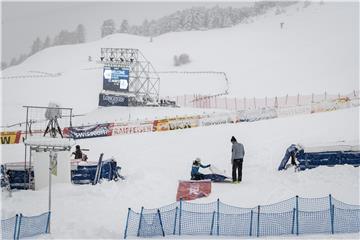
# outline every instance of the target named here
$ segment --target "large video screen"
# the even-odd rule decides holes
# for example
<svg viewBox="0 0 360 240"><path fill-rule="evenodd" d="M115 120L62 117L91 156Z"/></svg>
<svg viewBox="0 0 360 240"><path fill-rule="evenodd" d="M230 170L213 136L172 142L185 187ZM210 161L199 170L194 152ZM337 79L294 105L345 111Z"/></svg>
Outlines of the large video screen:
<svg viewBox="0 0 360 240"><path fill-rule="evenodd" d="M128 68L116 67L104 67L103 72L103 89L106 90L117 91L124 92L128 92L129 90L129 70Z"/></svg>

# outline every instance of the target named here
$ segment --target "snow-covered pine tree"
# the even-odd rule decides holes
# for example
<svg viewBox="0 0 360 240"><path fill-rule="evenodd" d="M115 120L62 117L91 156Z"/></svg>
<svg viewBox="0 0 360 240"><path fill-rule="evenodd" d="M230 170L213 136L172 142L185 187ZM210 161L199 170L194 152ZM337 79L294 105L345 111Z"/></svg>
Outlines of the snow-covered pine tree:
<svg viewBox="0 0 360 240"><path fill-rule="evenodd" d="M49 36L47 36L43 44L43 49L45 49L51 46L51 40Z"/></svg>
<svg viewBox="0 0 360 240"><path fill-rule="evenodd" d="M8 64L4 61L2 61L1 64L1 69L3 70L7 68L8 66Z"/></svg>
<svg viewBox="0 0 360 240"><path fill-rule="evenodd" d="M193 13L192 11L193 17L193 29L197 30L201 30L205 28L205 19L206 11L205 7L196 7L198 8L193 8Z"/></svg>
<svg viewBox="0 0 360 240"><path fill-rule="evenodd" d="M182 28L183 30L188 31L193 29L193 23L192 10L190 9L191 10L184 11L184 15L183 19Z"/></svg>
<svg viewBox="0 0 360 240"><path fill-rule="evenodd" d="M121 24L118 32L121 33L129 33L129 24L127 20L125 19L124 19Z"/></svg>
<svg viewBox="0 0 360 240"><path fill-rule="evenodd" d="M178 57L175 55L174 56L173 60L174 58L174 66L179 66L180 65Z"/></svg>
<svg viewBox="0 0 360 240"><path fill-rule="evenodd" d="M115 23L113 19L108 19L104 21L101 28L101 36L102 38L108 35L110 35L114 33L115 33Z"/></svg>
<svg viewBox="0 0 360 240"><path fill-rule="evenodd" d="M218 5L216 5L216 6L210 9L209 10L208 21L208 25L209 29L216 28L220 28L221 26L221 16L220 9Z"/></svg>
<svg viewBox="0 0 360 240"><path fill-rule="evenodd" d="M149 21L146 19L145 19L142 24L141 29L142 35L147 36L149 36Z"/></svg>
<svg viewBox="0 0 360 240"><path fill-rule="evenodd" d="M37 37L35 41L33 43L31 47L31 50L30 55L32 55L36 53L42 49L43 49L43 44L39 37Z"/></svg>
<svg viewBox="0 0 360 240"><path fill-rule="evenodd" d="M83 24L79 24L76 29L75 31L78 44L79 43L84 43L86 42L85 33L85 28Z"/></svg>
<svg viewBox="0 0 360 240"><path fill-rule="evenodd" d="M149 26L149 35L151 36L155 36L159 35L159 32L157 24L155 20L151 20L153 21L150 21Z"/></svg>
<svg viewBox="0 0 360 240"><path fill-rule="evenodd" d="M231 27L233 24L232 15L231 17L232 9L233 8L229 7L227 8L222 10L222 17L221 15L222 21L222 27Z"/></svg>
<svg viewBox="0 0 360 240"><path fill-rule="evenodd" d="M18 64L18 62L16 58L15 57L11 59L9 66L14 66Z"/></svg>

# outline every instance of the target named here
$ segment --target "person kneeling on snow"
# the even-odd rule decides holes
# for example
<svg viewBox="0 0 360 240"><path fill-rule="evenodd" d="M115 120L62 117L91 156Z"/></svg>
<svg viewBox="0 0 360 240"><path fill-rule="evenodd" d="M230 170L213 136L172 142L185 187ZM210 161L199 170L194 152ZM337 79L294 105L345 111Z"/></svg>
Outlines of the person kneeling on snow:
<svg viewBox="0 0 360 240"><path fill-rule="evenodd" d="M81 159L83 161L87 161L87 155L82 152L80 148L80 145L76 145L76 149L75 152L72 153L72 155L75 155L74 159Z"/></svg>
<svg viewBox="0 0 360 240"><path fill-rule="evenodd" d="M199 170L200 166L202 168L207 168L211 166L211 164L206 165L202 165L201 162L200 158L196 158L193 162L192 166L191 175L191 180L200 180L204 179L204 174L200 173Z"/></svg>

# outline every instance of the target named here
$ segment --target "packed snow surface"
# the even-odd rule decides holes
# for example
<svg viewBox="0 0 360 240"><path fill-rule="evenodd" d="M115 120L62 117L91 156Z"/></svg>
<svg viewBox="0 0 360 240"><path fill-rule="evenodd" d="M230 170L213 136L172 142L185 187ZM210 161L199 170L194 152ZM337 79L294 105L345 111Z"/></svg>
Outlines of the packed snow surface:
<svg viewBox="0 0 360 240"><path fill-rule="evenodd" d="M358 88L358 48L359 36L357 3L327 3L312 5L305 9L300 6L292 6L285 15L265 16L231 28L213 30L170 33L155 37L153 43L144 37L116 34L97 41L84 44L53 47L39 52L18 66L11 67L2 72L2 125L24 121L25 115L23 105L47 106L50 101L58 103L64 107L74 107L74 114L87 113L74 119L77 124L82 124L120 120L153 119L168 116L200 114L210 110L147 108L149 109L119 108L97 109L99 93L102 89L102 68L96 61L88 62L88 55L98 59L101 47L138 48L152 63L158 71L215 71L226 72L230 82L230 95L242 97L288 95L319 93L346 93ZM320 167L302 172L276 171L286 149L291 143L300 143L307 146L359 141L359 107L343 110L247 123L230 124L164 132L155 132L89 139L75 142L88 149L89 160L96 161L102 152L106 158L114 157L122 168L126 180L117 182L104 182L96 186L87 185L57 184L53 186L51 234L48 238L122 238L128 206L138 212L141 207L154 208L175 202L178 180L189 179L192 161L197 157L201 157L203 163L210 163L230 175L231 135L244 144L246 153L243 170L243 182L239 184L213 184L211 196L193 201L200 203L215 201L218 197L225 203L245 207L275 203L297 195L304 197L322 197L331 193L335 198L350 204L360 204L359 193L359 169L351 166ZM48 189L37 191L15 191L12 198L2 193L2 219L16 214L35 215L47 211ZM161 96L200 93L215 93L223 91L222 79L203 76L167 80L167 74L162 75L160 92ZM1 146L1 163L24 161L24 148L22 144ZM173 56L188 52L192 63L177 68L173 66ZM61 74L55 77L29 77L42 73ZM284 22L284 28L280 30L280 22ZM5 78L24 75L28 77Z"/></svg>
<svg viewBox="0 0 360 240"><path fill-rule="evenodd" d="M116 182L104 182L98 185L53 185L52 238L117 238L123 235L128 206L138 212L141 207L154 208L175 202L178 180L189 179L192 161L197 157L201 158L203 163L209 163L226 171L230 176L231 138L232 134L244 144L246 152L243 169L243 182L239 184L212 184L212 192L209 197L196 200L195 202L210 202L220 198L223 202L238 206L247 207L274 203L298 195L304 197L322 197L330 193L336 198L349 204L360 204L359 193L359 169L351 166L320 167L300 172L286 171L276 171L286 149L291 143L301 143L305 145L314 145L325 142L353 141L359 138L359 107L337 111L247 123L230 124L164 132L138 134L99 138L77 141L83 148L90 148L89 160L96 161L102 151L106 158L115 157L127 180ZM11 216L18 212L29 215L45 212L47 208L47 188L40 191L14 191L12 199L3 194L2 216ZM5 148L4 160L21 157L23 153L23 145L10 145Z"/></svg>

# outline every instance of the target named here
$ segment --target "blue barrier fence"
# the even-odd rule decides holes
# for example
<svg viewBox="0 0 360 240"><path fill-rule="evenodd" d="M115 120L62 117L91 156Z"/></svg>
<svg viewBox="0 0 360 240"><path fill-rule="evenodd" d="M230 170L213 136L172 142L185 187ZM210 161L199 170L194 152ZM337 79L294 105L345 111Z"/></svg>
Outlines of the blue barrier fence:
<svg viewBox="0 0 360 240"><path fill-rule="evenodd" d="M28 217L21 214L17 214L13 217L8 219L1 220L2 235L2 239L18 239L27 237L31 237L49 232L50 211L41 215Z"/></svg>
<svg viewBox="0 0 360 240"><path fill-rule="evenodd" d="M255 208L242 208L222 203L219 199L213 203L201 204L179 201L172 204L155 209L148 209L142 208L140 213L136 212L129 208L125 227L124 238L129 236L146 237L173 235L210 235L233 236L248 236L252 237L309 234L318 234L353 233L360 232L360 206L347 204L340 201L330 196L319 198L302 198L297 196L274 204L254 207Z"/></svg>

